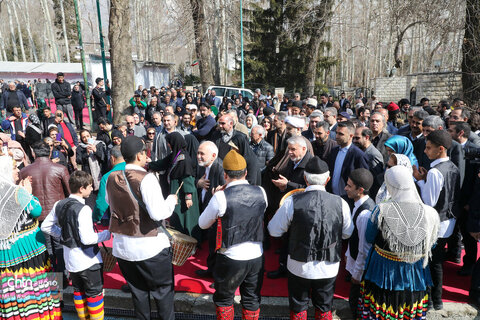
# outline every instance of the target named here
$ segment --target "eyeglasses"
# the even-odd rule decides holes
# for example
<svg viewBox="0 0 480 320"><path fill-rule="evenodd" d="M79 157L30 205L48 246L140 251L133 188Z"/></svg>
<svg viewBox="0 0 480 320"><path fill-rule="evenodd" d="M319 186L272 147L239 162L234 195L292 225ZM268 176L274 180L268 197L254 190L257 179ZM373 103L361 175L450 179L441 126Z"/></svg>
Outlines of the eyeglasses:
<svg viewBox="0 0 480 320"><path fill-rule="evenodd" d="M154 132L149 132L146 134L150 135L154 135L156 133Z"/></svg>
<svg viewBox="0 0 480 320"><path fill-rule="evenodd" d="M56 117L62 117L64 115L60 114L56 114Z"/></svg>
<svg viewBox="0 0 480 320"><path fill-rule="evenodd" d="M127 124L134 124L134 122L127 122Z"/></svg>

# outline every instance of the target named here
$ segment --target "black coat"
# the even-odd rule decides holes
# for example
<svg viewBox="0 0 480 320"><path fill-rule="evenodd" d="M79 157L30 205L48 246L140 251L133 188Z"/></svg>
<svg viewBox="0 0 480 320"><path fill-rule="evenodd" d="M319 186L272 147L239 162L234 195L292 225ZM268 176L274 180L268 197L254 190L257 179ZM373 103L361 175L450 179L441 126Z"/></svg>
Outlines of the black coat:
<svg viewBox="0 0 480 320"><path fill-rule="evenodd" d="M306 183L304 177L305 166L308 162L314 156L307 152L301 161L295 169L295 165L293 161L289 160L287 167L285 171L285 176L288 180L287 188L286 188L285 192L300 188L306 188Z"/></svg>
<svg viewBox="0 0 480 320"><path fill-rule="evenodd" d="M63 83L59 83L56 79L55 82L51 84L51 89L53 94L55 98L55 103L58 105L64 105L71 104L71 99L70 97L72 94L71 86L69 82L65 81Z"/></svg>
<svg viewBox="0 0 480 320"><path fill-rule="evenodd" d="M210 183L208 190L206 190L205 198L202 202L202 188L197 188L198 193L199 205L200 211L203 211L207 206L209 202L213 195L211 191L217 187L225 184L224 176L224 172L222 162L222 160L217 157L211 166L209 175L208 179ZM199 179L202 178L206 171L206 168L201 166L197 166L197 171L195 184L197 185Z"/></svg>
<svg viewBox="0 0 480 320"><path fill-rule="evenodd" d="M79 90L79 91L72 90L71 101L74 110L82 110L85 106L85 98L82 91Z"/></svg>

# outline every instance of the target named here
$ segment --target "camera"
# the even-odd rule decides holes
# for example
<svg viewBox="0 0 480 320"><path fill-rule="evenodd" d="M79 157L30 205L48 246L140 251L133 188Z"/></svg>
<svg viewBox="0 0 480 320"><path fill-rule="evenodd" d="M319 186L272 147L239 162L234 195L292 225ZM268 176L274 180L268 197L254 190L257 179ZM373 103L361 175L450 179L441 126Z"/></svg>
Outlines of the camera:
<svg viewBox="0 0 480 320"><path fill-rule="evenodd" d="M466 147L464 150L464 155L466 160L470 160L471 163L480 163L480 147L476 148L477 147Z"/></svg>

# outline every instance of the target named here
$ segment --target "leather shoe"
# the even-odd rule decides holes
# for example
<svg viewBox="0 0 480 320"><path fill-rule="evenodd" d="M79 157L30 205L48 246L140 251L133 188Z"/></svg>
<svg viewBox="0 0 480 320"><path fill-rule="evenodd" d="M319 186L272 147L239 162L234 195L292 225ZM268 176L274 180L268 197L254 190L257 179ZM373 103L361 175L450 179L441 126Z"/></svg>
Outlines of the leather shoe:
<svg viewBox="0 0 480 320"><path fill-rule="evenodd" d="M210 277L208 278L212 277L212 273L209 269L205 270L200 269L195 271L196 275L200 277Z"/></svg>
<svg viewBox="0 0 480 320"><path fill-rule="evenodd" d="M457 274L460 276L468 276L472 275L474 267L473 265L465 265L461 267L460 270L458 270Z"/></svg>
<svg viewBox="0 0 480 320"><path fill-rule="evenodd" d="M440 303L433 303L433 306L434 310L439 311L437 310L442 310L443 308L443 302L438 302Z"/></svg>
<svg viewBox="0 0 480 320"><path fill-rule="evenodd" d="M283 268L279 268L278 270L267 272L267 277L271 279L276 279L280 278L287 277L287 273L285 269Z"/></svg>
<svg viewBox="0 0 480 320"><path fill-rule="evenodd" d="M126 284L124 285L122 285L121 290L122 292L129 293L131 292L130 287Z"/></svg>
<svg viewBox="0 0 480 320"><path fill-rule="evenodd" d="M460 256L447 253L446 258L445 260L448 261L453 262L457 264L460 264L461 262L461 258Z"/></svg>

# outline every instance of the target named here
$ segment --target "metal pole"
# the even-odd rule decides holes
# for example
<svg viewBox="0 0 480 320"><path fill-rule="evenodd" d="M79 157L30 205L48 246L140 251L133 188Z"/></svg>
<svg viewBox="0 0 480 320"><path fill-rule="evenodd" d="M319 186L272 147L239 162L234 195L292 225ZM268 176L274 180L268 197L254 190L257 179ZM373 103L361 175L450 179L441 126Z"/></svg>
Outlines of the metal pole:
<svg viewBox="0 0 480 320"><path fill-rule="evenodd" d="M93 129L93 120L92 113L89 96L89 92L87 72L86 68L85 59L85 54L83 46L81 26L81 23L79 13L78 4L78 0L73 0L74 4L76 19L77 28L79 44L81 55L81 59L83 74L85 88L85 92L88 110L89 114L90 128Z"/></svg>
<svg viewBox="0 0 480 320"><path fill-rule="evenodd" d="M107 82L108 77L107 73L107 69L105 52L104 39L102 29L102 22L101 15L100 4L99 0L96 0L97 10L98 19L99 31L100 40L101 52L103 70L105 85ZM107 103L110 103L110 97L111 96L107 95Z"/></svg>
<svg viewBox="0 0 480 320"><path fill-rule="evenodd" d="M241 87L244 88L244 50L243 31L243 5L242 0L240 0L240 23L241 43Z"/></svg>

